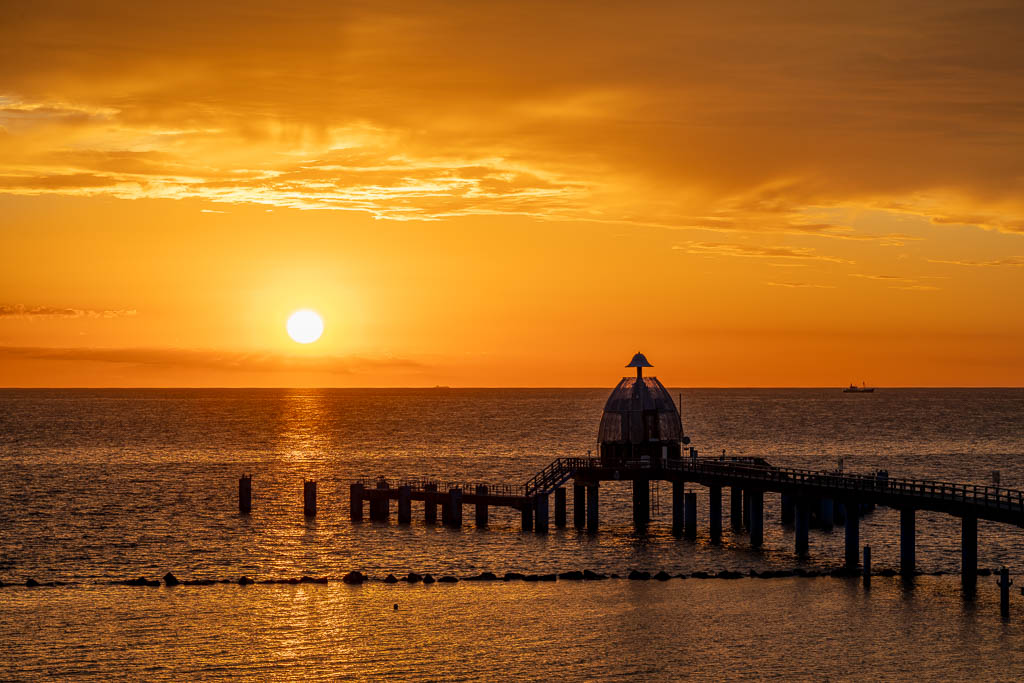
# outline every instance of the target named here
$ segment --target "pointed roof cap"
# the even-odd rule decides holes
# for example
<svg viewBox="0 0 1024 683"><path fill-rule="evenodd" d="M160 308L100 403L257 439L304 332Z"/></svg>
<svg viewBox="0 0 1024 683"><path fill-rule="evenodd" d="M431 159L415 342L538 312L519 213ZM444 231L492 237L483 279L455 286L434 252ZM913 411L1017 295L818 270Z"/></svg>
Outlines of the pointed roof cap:
<svg viewBox="0 0 1024 683"><path fill-rule="evenodd" d="M653 367L653 365L649 363L643 353L637 352L633 357L630 363L626 367Z"/></svg>

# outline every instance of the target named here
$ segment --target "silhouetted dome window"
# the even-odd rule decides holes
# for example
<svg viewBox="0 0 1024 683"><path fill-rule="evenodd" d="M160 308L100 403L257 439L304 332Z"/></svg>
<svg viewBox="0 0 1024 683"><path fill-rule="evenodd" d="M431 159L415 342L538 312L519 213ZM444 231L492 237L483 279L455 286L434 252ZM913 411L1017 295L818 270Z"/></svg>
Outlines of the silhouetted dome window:
<svg viewBox="0 0 1024 683"><path fill-rule="evenodd" d="M636 377L624 377L612 392L606 402L599 429L598 439L601 458L604 464L614 466L630 460L650 459L651 464L661 463L664 458L680 458L680 443L683 438L681 418L673 398L656 377L644 377L642 373L644 367L653 367L642 353L637 353L626 367L634 367L637 371Z"/></svg>

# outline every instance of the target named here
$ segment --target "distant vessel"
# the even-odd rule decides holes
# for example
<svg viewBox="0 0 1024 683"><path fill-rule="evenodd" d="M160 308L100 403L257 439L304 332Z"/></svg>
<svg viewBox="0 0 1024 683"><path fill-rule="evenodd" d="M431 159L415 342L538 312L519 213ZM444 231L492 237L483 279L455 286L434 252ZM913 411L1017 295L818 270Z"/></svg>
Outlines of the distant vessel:
<svg viewBox="0 0 1024 683"><path fill-rule="evenodd" d="M858 386L852 383L846 388L842 389L844 393L870 393L874 392L874 387L867 387L862 381L862 385L858 387Z"/></svg>

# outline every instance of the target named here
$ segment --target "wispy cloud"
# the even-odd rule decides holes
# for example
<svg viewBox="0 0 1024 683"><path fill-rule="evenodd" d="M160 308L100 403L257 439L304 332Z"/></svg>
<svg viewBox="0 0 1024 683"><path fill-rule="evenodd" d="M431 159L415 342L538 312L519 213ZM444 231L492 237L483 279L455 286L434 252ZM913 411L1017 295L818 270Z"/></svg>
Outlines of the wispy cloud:
<svg viewBox="0 0 1024 683"><path fill-rule="evenodd" d="M107 319L136 316L138 312L134 309L84 309L43 306L28 306L21 304L6 305L0 304L0 317L15 318L103 318Z"/></svg>
<svg viewBox="0 0 1024 683"><path fill-rule="evenodd" d="M714 242L688 242L672 248L688 254L700 255L792 260L803 261L821 261L846 264L850 264L854 262L838 257L820 254L814 248L771 246L762 246Z"/></svg>
<svg viewBox="0 0 1024 683"><path fill-rule="evenodd" d="M1002 267L1006 266L1011 267L1020 266L1024 266L1024 257L1009 257L1007 258L988 260L950 260L928 259L929 262L934 263L975 267Z"/></svg>
<svg viewBox="0 0 1024 683"><path fill-rule="evenodd" d="M764 284L771 286L789 288L804 288L827 289L831 289L836 288L832 285L829 285L813 283L799 282L777 282L769 281Z"/></svg>

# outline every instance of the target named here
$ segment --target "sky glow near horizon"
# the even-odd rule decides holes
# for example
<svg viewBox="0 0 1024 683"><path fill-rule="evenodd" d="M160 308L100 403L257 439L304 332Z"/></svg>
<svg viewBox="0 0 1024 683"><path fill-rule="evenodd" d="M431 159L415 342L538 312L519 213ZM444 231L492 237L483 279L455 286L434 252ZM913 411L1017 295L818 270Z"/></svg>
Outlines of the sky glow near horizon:
<svg viewBox="0 0 1024 683"><path fill-rule="evenodd" d="M612 386L638 348L649 356L660 379L673 386L838 386L861 381L885 386L1024 385L1024 53L1018 48L1024 8L1012 3L650 3L401 3L310 3L300 12L271 3L178 3L171 7L43 1L17 6L0 28L0 386ZM281 321L306 306L332 321L330 337L302 347L289 340Z"/></svg>

